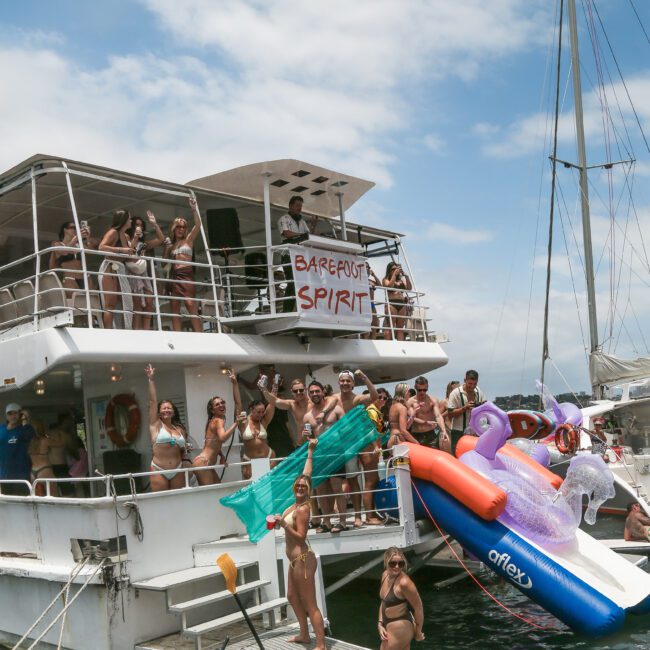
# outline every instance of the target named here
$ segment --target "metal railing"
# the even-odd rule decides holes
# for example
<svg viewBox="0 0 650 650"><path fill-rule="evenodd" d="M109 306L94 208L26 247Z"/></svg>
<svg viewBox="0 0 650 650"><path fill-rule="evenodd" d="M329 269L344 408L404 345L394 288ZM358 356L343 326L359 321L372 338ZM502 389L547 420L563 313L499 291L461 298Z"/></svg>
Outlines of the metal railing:
<svg viewBox="0 0 650 650"><path fill-rule="evenodd" d="M89 328L131 325L138 329L188 329L220 332L234 319L253 320L261 316L296 314L294 293L285 258L266 262L265 247L249 247L243 263L212 264L208 262L177 261L155 256L136 258L128 255L84 249L87 270L56 267L48 268L52 253L78 253L80 249L75 247L49 247L3 266L0 274L13 277L12 281L0 286L0 333L31 323L33 330L48 326L42 319L63 313L71 314L72 325ZM351 335L366 338L429 341L427 307L420 302L424 294L418 291L376 286L373 291L371 332ZM139 259L146 263L141 273L128 265ZM273 247L273 258L280 256L284 246ZM107 287L107 278L113 281L113 287ZM395 300L395 294L402 294L403 299ZM256 262L251 253L260 255Z"/></svg>

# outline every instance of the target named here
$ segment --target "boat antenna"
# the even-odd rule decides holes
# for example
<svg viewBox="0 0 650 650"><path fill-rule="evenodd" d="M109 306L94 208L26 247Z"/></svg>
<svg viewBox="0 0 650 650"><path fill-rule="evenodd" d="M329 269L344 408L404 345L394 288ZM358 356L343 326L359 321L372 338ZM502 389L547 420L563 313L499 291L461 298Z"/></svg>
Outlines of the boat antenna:
<svg viewBox="0 0 650 650"><path fill-rule="evenodd" d="M547 265L545 295L544 322L543 331L543 350L541 368L541 384L544 385L545 373L545 363L549 357L548 334L549 303L551 270L554 216L556 187L557 148L559 121L560 81L563 25L564 0L560 0L557 68L556 75L555 106L553 149L551 158L552 174L548 244L547 249ZM542 396L540 393L540 410L543 410L542 403Z"/></svg>

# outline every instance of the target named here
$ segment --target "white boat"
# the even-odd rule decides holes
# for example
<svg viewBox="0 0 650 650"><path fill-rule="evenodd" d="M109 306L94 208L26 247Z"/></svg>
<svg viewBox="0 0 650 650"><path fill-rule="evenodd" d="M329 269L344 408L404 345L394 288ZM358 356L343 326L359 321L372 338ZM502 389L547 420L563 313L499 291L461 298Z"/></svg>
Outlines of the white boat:
<svg viewBox="0 0 650 650"><path fill-rule="evenodd" d="M630 192L628 209L635 210L631 194L632 180L636 159L620 160L613 158L594 164L587 161L583 112L580 53L575 0L568 0L568 30L570 35L571 63L577 151L577 163L561 161L553 151L551 158L558 166L578 170L577 201L581 204L583 253L589 329L589 368L593 394L591 403L583 409L583 422L578 447L589 450L592 444L589 430L593 431L593 419L598 416L606 418L607 457L617 485L617 496L600 510L625 515L628 502L637 500L650 516L650 392L647 387L650 380L650 358L632 360L621 359L605 350L605 343L599 337L590 212L590 185L587 177L590 170L605 170L611 183L612 168L623 166L626 186ZM619 101L615 94L605 88L605 80L599 76L598 96L602 104L605 125L617 139L622 126L616 120L625 121L622 110L611 111L607 101ZM599 66L603 66L605 52L599 50L599 39L593 34L604 27L601 21L598 29L593 22L593 6L588 2L588 29ZM619 332L623 325L623 316L618 313L616 303L612 302L607 308L610 320L617 316ZM548 358L547 328L545 324L544 361ZM560 474L565 467L566 458L556 458L560 463ZM616 147L609 143L607 153L615 156ZM628 153L632 146L630 138L624 148ZM548 282L546 315L548 319ZM622 239L629 245L624 233ZM612 292L624 289L618 286Z"/></svg>
<svg viewBox="0 0 650 650"><path fill-rule="evenodd" d="M299 300L299 311L285 312L281 307L286 284L281 263L282 245L275 224L294 193L304 197L304 214L320 217L316 232L290 249L307 257L371 265L399 259L413 280L399 234L346 221L346 211L374 184L297 160L269 161L207 176L183 185L47 155L36 155L0 175L0 345L1 407L16 401L36 419L51 423L61 411L74 414L87 448L91 476L73 480L78 496L35 496L39 487L50 493L52 479L24 485L27 496L6 495L11 481L0 481L0 642L12 644L25 635L45 647L121 649L140 647L149 639L178 632L201 648L204 640L238 618L214 559L228 551L240 568L242 597L249 598L253 613L266 616L269 626L284 613L284 546L281 536L268 535L256 546L247 541L243 524L218 500L249 483L241 479L240 440L234 442L221 484L195 487L186 469L186 488L154 493L146 491L152 448L143 422L130 449L117 449L106 429L105 416L110 398L118 394L130 394L143 414L147 403L145 364L155 365L158 393L176 404L198 450L202 446L207 398L223 394L232 422L233 408L227 368L254 383L260 365L270 365L285 378L315 378L333 384L340 369L361 367L374 382L396 381L433 370L448 361L416 289L404 293L413 306L400 339L391 319L381 319L372 332L367 276L346 278L324 290L358 293L326 294L322 302ZM48 263L62 222L71 221L80 241L82 221L87 221L94 238L108 230L112 211L125 208L138 215L152 209L164 230L177 215L189 217L188 197L195 197L202 218L194 263L199 331L193 331L191 314L181 312L183 331L174 331L163 258L147 257L148 275L154 277L152 331L103 328L104 296L96 279L104 254L87 247L65 249L81 261L79 288L65 286L64 270ZM408 473L396 473L400 520L393 526L364 528L339 535L310 535L312 546L323 563L365 552L376 558L390 544L412 549L429 543L434 534L414 522ZM381 316L386 301L379 286L373 299ZM253 461L253 477L268 470L268 461ZM126 303L118 300L114 316L125 316ZM57 595L69 584L66 608ZM320 603L326 615L326 602L321 579ZM308 270L299 280L310 290ZM338 314L331 295L342 302Z"/></svg>

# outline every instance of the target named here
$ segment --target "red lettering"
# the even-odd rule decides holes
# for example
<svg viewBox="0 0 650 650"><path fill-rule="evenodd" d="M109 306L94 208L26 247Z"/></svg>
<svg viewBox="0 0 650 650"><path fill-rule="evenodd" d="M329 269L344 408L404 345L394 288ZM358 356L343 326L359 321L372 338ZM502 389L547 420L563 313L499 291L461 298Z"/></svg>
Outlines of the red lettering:
<svg viewBox="0 0 650 650"><path fill-rule="evenodd" d="M306 310L314 308L314 303L309 295L310 289L309 285L304 285L300 287L297 293L298 298L304 302L300 302L298 306L300 310Z"/></svg>
<svg viewBox="0 0 650 650"><path fill-rule="evenodd" d="M352 306L349 301L350 293L348 290L338 290L336 293L336 297L335 314L339 314L339 307L341 303L346 305L350 309Z"/></svg>
<svg viewBox="0 0 650 650"><path fill-rule="evenodd" d="M354 296L356 301L357 298L358 300L358 309L359 313L362 313L362 304L363 298L364 298L370 295L366 292L362 293L359 293L355 292Z"/></svg>
<svg viewBox="0 0 650 650"><path fill-rule="evenodd" d="M297 271L304 271L306 268L306 261L303 255L296 255L295 258L295 267Z"/></svg>
<svg viewBox="0 0 650 650"><path fill-rule="evenodd" d="M323 287L317 287L314 293L314 306L317 310L319 300L325 299L327 297L328 291L328 290Z"/></svg>

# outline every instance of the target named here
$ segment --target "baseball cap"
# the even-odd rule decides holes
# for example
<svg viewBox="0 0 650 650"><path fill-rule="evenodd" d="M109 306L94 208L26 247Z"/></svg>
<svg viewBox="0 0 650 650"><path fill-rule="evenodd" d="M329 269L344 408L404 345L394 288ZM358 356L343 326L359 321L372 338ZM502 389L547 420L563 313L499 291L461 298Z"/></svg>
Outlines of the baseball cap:
<svg viewBox="0 0 650 650"><path fill-rule="evenodd" d="M598 416L593 419L593 423L594 425L598 424L603 425L605 424L605 419L602 417Z"/></svg>
<svg viewBox="0 0 650 650"><path fill-rule="evenodd" d="M5 411L6 415L10 412L15 411L19 411L21 410L21 406L19 404L15 403L10 403L6 406Z"/></svg>

